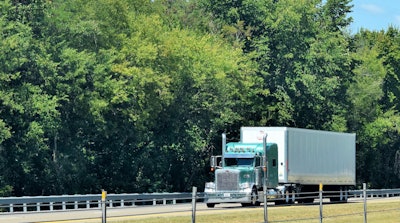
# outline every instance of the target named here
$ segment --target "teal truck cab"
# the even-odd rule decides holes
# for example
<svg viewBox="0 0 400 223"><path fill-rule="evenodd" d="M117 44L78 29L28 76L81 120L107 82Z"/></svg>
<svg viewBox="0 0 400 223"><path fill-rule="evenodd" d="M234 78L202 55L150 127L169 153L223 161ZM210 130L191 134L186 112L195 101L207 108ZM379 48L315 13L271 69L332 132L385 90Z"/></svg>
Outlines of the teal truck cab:
<svg viewBox="0 0 400 223"><path fill-rule="evenodd" d="M205 202L208 207L213 207L219 203L241 203L242 206L259 205L263 200L263 188L265 184L269 191L269 196L274 196L276 193L274 189L278 186L278 156L277 145L273 143L230 143L226 144L225 135L223 135L223 156L211 156L211 171L215 172L215 182L207 182L205 188Z"/></svg>

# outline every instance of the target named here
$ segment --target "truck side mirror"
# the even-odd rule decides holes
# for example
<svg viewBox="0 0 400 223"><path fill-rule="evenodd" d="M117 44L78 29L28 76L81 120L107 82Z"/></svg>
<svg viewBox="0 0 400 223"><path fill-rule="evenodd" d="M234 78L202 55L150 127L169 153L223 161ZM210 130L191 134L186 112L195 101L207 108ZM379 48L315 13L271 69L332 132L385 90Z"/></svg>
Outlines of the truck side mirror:
<svg viewBox="0 0 400 223"><path fill-rule="evenodd" d="M265 167L266 162L265 161L263 156L256 156L255 159L255 167L259 167L261 168Z"/></svg>
<svg viewBox="0 0 400 223"><path fill-rule="evenodd" d="M268 167L268 161L266 156L263 156L262 159L262 167L265 172L267 171Z"/></svg>
<svg viewBox="0 0 400 223"><path fill-rule="evenodd" d="M211 156L210 163L211 168L211 172L215 171L217 168L221 168L222 158L222 156Z"/></svg>

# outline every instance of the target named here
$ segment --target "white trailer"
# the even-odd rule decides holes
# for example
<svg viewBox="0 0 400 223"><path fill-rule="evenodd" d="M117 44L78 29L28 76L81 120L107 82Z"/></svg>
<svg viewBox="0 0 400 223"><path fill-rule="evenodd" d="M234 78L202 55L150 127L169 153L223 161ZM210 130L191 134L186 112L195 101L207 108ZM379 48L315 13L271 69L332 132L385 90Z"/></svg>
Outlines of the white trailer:
<svg viewBox="0 0 400 223"><path fill-rule="evenodd" d="M267 142L278 144L278 180L281 185L291 185L293 190L305 192L313 192L318 190L319 184L324 184L324 189L334 191L347 189L345 188L356 184L356 158L355 143L356 135L353 133L345 133L284 127L241 127L241 143L262 143L263 135L267 134Z"/></svg>

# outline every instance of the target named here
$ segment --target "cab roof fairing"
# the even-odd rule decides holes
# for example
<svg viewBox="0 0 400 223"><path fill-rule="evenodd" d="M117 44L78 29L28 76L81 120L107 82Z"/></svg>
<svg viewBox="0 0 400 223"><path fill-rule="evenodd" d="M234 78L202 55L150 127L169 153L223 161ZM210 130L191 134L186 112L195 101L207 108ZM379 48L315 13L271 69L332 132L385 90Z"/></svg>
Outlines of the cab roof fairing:
<svg viewBox="0 0 400 223"><path fill-rule="evenodd" d="M246 155L248 158L252 158L256 156L257 155L262 155L264 152L262 143L246 143L234 142L236 143L231 142L226 144L225 152L224 157L229 158L234 158L241 157L245 158ZM267 150L268 150L273 146L277 144L273 143L267 143Z"/></svg>

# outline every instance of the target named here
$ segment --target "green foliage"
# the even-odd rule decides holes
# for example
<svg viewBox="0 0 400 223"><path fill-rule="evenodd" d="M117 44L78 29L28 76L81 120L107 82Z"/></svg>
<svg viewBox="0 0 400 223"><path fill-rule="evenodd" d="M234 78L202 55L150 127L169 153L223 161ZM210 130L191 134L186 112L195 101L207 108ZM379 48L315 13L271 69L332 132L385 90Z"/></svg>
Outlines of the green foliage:
<svg viewBox="0 0 400 223"><path fill-rule="evenodd" d="M361 165L357 168L362 168L362 171L360 171L361 177L371 183L374 187L383 188L387 188L399 184L400 178L397 172L398 160L396 160L396 156L400 142L397 136L400 132L400 117L398 113L392 110L385 113L369 124L364 127L360 140L360 144L364 146L364 149L360 152L359 156L362 156L358 164Z"/></svg>
<svg viewBox="0 0 400 223"><path fill-rule="evenodd" d="M399 103L400 93L400 69L399 71L400 63L400 30L390 27L383 38L380 43L381 47L380 56L387 72L386 76L384 80L383 89L385 95L384 97L386 109L395 108L398 110L400 109Z"/></svg>
<svg viewBox="0 0 400 223"><path fill-rule="evenodd" d="M383 64L383 60L379 56L379 45L375 44L377 40L383 38L383 33L372 33L368 31L363 31L356 35L356 49L353 55L354 58L359 64L354 70L355 75L353 84L349 86L347 93L352 106L349 121L352 129L357 129L362 128L362 126L373 121L374 119L382 114L382 105L380 105L384 95L383 88L382 89L386 71Z"/></svg>
<svg viewBox="0 0 400 223"><path fill-rule="evenodd" d="M296 1L279 1L272 4L264 22L266 34L259 37L254 43L257 61L261 69L259 72L265 83L264 88L268 89L269 93L261 98L261 103L270 105L262 108L256 113L261 114L267 109L267 113L261 117L261 125L286 125L318 129L347 130L345 118L346 98L342 97L350 83L353 74L351 69L352 63L349 53L349 48L344 34L336 29L332 30L332 24L328 25L333 14L348 10L346 3L340 4L343 8L336 7L336 11L328 10L333 5L320 5L320 1L305 1L300 4Z"/></svg>
<svg viewBox="0 0 400 223"><path fill-rule="evenodd" d="M352 19L347 16L351 9L350 0L306 1L283 0L199 1L183 1L106 0L92 1L75 0L61 1L6 1L0 2L0 153L0 196L75 193L97 193L101 188L114 193L129 192L187 191L194 185L201 188L208 177L208 158L220 145L220 133L227 132L230 139L238 138L238 127L248 125L279 125L340 131L358 132L357 175L360 182L368 181L374 187L394 187L400 185L398 140L399 108L399 30L390 27L387 32L371 32L362 30L354 36L349 36L346 30Z"/></svg>
<svg viewBox="0 0 400 223"><path fill-rule="evenodd" d="M323 11L324 23L327 27L329 31L335 32L340 31L345 31L345 30L351 23L353 19L347 15L352 12L352 7L354 6L349 4L353 1L349 0L327 0L325 4L322 7Z"/></svg>
<svg viewBox="0 0 400 223"><path fill-rule="evenodd" d="M357 174L360 180L367 181L374 187L392 187L399 184L400 177L396 172L398 164L396 158L399 142L396 136L399 132L398 125L399 117L397 108L389 99L394 95L392 86L388 84L394 75L390 72L391 64L387 62L389 57L386 55L388 48L395 40L390 37L394 30L383 32L371 32L367 30L361 30L355 37L353 41L355 51L354 58L359 64L354 70L356 75L354 84L349 87L348 92L349 97L352 104L351 114L348 119L350 124L353 128L358 130L359 146L357 154Z"/></svg>

